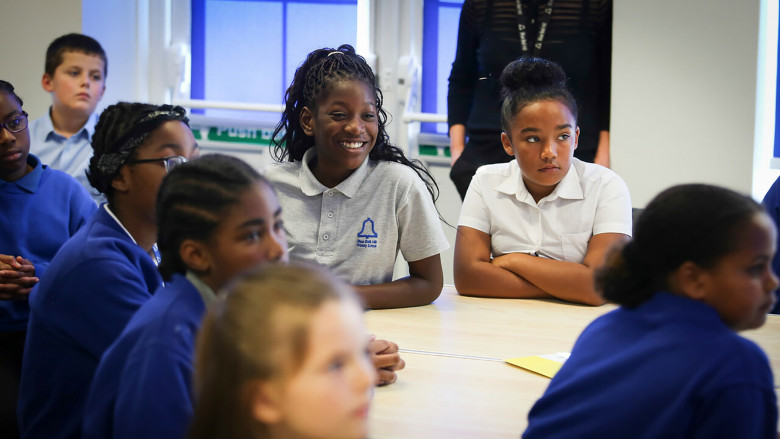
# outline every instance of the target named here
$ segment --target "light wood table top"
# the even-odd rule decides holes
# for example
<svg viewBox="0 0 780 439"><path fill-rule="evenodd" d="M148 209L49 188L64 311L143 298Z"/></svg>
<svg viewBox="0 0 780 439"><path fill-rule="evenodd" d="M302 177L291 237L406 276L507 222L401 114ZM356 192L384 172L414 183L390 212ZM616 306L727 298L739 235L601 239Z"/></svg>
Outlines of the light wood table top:
<svg viewBox="0 0 780 439"><path fill-rule="evenodd" d="M366 322L370 332L381 338L398 342L407 365L394 385L377 388L370 416L372 438L436 438L443 437L518 438L527 425L527 414L533 404L543 393L549 383L549 379L502 362L508 358L570 351L581 331L595 318L613 309L614 305L591 307L550 300L494 299L460 297L452 286L445 286L441 296L433 304L421 307L386 310L373 310L366 313ZM770 316L762 329L741 333L760 345L769 356L776 382L780 381L780 316Z"/></svg>

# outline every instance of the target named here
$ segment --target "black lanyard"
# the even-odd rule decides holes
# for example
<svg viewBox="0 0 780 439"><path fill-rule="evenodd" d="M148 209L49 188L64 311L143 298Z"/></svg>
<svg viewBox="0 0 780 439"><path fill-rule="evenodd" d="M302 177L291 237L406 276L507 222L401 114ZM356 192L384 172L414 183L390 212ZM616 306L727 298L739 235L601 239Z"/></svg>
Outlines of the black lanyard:
<svg viewBox="0 0 780 439"><path fill-rule="evenodd" d="M534 43L533 56L538 56L541 50L542 45L549 23L551 19L554 0L547 0L547 4L542 11L538 19L538 28L536 37ZM529 29L528 22L528 16L523 14L522 0L516 0L517 14L517 23L522 52L526 54L530 53L527 34Z"/></svg>

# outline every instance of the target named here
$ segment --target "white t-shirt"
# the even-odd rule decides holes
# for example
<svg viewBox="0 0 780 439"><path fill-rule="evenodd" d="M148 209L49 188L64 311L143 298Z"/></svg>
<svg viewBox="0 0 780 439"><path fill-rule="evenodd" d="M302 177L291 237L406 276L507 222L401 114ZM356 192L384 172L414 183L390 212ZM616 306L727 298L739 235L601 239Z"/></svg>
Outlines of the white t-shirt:
<svg viewBox="0 0 780 439"><path fill-rule="evenodd" d="M570 169L551 194L536 203L524 184L521 171L516 161L479 167L473 178L464 201L458 224L479 230L490 235L492 256L496 257L510 253L527 253L558 260L582 263L586 254L588 242L593 235L604 233L620 233L630 236L632 231L632 210L628 188L622 179L609 169L573 158Z"/></svg>

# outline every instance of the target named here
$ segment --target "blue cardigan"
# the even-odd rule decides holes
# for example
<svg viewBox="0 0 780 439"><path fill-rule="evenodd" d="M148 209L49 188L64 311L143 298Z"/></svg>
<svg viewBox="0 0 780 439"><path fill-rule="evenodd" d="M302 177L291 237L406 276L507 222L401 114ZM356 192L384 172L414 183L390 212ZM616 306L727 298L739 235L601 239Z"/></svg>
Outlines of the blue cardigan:
<svg viewBox="0 0 780 439"><path fill-rule="evenodd" d="M19 394L19 424L22 437L80 438L84 403L94 372L103 353L119 335L136 310L151 297L153 293L163 282L152 259L123 229L103 205L61 249L52 261L46 274L30 297L30 315Z"/></svg>
<svg viewBox="0 0 780 439"><path fill-rule="evenodd" d="M597 319L584 330L574 346L571 356L551 381L545 393L535 404L528 415L528 428L522 438L757 438L776 439L778 414L772 374L767 357L755 343L739 336L721 321L715 309L703 303L665 292L657 292L650 300L633 309L620 308Z"/></svg>
<svg viewBox="0 0 780 439"><path fill-rule="evenodd" d="M97 370L86 405L82 438L129 438L184 438L193 410L191 386L196 335L206 308L200 294L184 276L174 275L171 282L158 289L154 296L139 309L115 343L106 351Z"/></svg>
<svg viewBox="0 0 780 439"><path fill-rule="evenodd" d="M87 191L71 176L42 164L38 158L31 154L27 157L27 163L33 167L32 171L20 179L13 182L0 181L0 254L21 256L29 260L35 265L35 276L42 278L52 259L61 246L82 227L97 208ZM21 331L26 330L29 314L29 305L27 300L16 300L12 301L0 301L0 332Z"/></svg>

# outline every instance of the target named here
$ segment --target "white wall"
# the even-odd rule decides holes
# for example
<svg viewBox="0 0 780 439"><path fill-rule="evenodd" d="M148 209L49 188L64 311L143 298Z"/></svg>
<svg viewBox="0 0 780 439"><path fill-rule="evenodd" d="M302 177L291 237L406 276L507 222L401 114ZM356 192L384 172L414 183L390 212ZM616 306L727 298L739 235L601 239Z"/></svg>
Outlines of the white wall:
<svg viewBox="0 0 780 439"><path fill-rule="evenodd" d="M42 89L40 82L44 71L45 53L48 46L56 37L73 32L84 33L97 39L107 53L109 64L106 92L97 110L120 100L135 100L139 93L136 83L137 74L137 9L143 0L130 1L122 0L27 0L14 3L13 9L7 6L3 9L4 24L0 29L0 41L5 42L0 47L0 55L4 61L0 65L0 78L11 82L24 101L24 108L33 119L46 113L51 103L51 97Z"/></svg>
<svg viewBox="0 0 780 439"><path fill-rule="evenodd" d="M635 207L642 207L657 193L670 185L687 182L704 182L722 185L749 194L752 186L759 20L760 0L735 1L731 0L616 0L614 8L613 38L612 112L611 127L613 168L627 181Z"/></svg>
<svg viewBox="0 0 780 439"><path fill-rule="evenodd" d="M106 90L102 99L98 106L98 112L109 105L121 101L134 101L142 99L146 82L146 73L140 69L138 60L139 56L139 9L143 11L144 0L137 1L117 0L81 0L83 6L82 23L84 27L79 31L98 40L108 57L108 75L106 79ZM146 54L140 51L141 56Z"/></svg>
<svg viewBox="0 0 780 439"><path fill-rule="evenodd" d="M0 64L0 79L11 82L24 102L24 108L33 119L47 112L52 98L41 88L41 80L44 70L46 48L52 40L61 35L73 32L81 32L82 0L26 0L3 4L3 26L0 26L0 54L3 60Z"/></svg>

